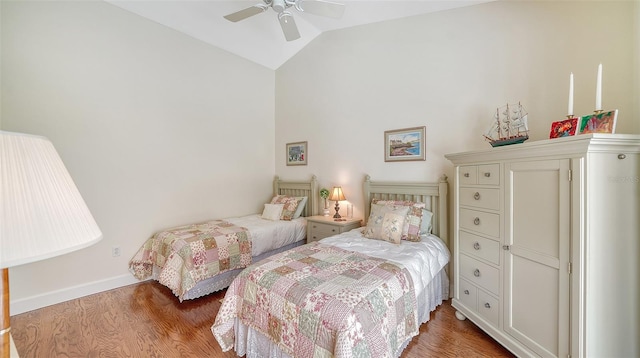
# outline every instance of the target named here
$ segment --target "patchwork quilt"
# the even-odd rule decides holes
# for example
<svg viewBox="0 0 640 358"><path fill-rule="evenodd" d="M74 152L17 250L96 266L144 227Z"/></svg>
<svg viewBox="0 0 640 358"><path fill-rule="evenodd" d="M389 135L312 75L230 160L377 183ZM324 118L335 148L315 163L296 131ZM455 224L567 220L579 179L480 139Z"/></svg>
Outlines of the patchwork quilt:
<svg viewBox="0 0 640 358"><path fill-rule="evenodd" d="M235 339L234 321L238 319L271 339L286 353L294 357L398 357L404 342L418 334L418 324L415 292L410 274L406 268L385 260L315 242L270 257L242 271L229 288L211 330L224 352L233 349Z"/></svg>
<svg viewBox="0 0 640 358"><path fill-rule="evenodd" d="M129 269L135 277L141 280L151 277L155 265L159 270L156 279L162 284L170 288L181 302L185 294L199 282L229 270L247 267L252 261L252 247L251 235L248 229L223 221L217 220L182 226L156 233L146 241L129 263Z"/></svg>

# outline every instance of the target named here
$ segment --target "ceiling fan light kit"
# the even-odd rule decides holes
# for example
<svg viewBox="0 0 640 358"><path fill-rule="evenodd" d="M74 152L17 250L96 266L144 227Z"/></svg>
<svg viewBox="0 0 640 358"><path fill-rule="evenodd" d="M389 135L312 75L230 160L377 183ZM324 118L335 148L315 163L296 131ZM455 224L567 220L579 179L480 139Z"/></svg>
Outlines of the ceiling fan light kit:
<svg viewBox="0 0 640 358"><path fill-rule="evenodd" d="M270 7L278 14L278 18L284 35L287 41L292 41L301 38L298 29L292 14L286 9L293 7L299 11L338 19L344 14L344 5L326 0L263 0L264 4L257 4L248 8L224 16L224 18L232 22L237 22L266 11Z"/></svg>

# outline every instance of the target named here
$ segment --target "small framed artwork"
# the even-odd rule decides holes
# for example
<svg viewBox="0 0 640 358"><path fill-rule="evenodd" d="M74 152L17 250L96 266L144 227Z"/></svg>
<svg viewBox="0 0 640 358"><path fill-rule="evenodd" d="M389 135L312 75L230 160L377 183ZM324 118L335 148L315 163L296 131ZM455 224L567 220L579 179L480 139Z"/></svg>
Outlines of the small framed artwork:
<svg viewBox="0 0 640 358"><path fill-rule="evenodd" d="M289 165L307 165L308 154L307 141L303 142L287 143L286 146L286 163L289 167Z"/></svg>
<svg viewBox="0 0 640 358"><path fill-rule="evenodd" d="M555 122L552 122L549 139L571 136L575 135L578 129L579 118L575 117L564 120Z"/></svg>
<svg viewBox="0 0 640 358"><path fill-rule="evenodd" d="M618 110L608 111L590 115L584 116L581 118L581 122L579 128L579 134L596 133L615 133L615 130Z"/></svg>
<svg viewBox="0 0 640 358"><path fill-rule="evenodd" d="M417 127L394 130L389 130L384 132L385 161L414 161L425 160L425 126Z"/></svg>

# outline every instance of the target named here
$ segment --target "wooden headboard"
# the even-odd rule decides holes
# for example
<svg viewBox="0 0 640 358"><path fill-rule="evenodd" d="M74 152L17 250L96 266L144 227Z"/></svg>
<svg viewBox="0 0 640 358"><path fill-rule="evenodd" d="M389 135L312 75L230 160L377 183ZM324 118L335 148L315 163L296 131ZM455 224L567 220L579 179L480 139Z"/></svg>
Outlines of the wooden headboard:
<svg viewBox="0 0 640 358"><path fill-rule="evenodd" d="M306 205L302 213L303 217L318 215L318 206L319 190L316 176L312 175L311 181L285 181L280 179L279 176L275 176L273 184L273 191L274 195L307 196L308 200Z"/></svg>
<svg viewBox="0 0 640 358"><path fill-rule="evenodd" d="M393 182L371 181L370 175L366 175L363 187L364 190L365 212L364 211L365 225L370 213L370 206L372 199L389 200L408 200L416 202L424 202L426 205L426 209L433 213L432 233L440 237L445 244L450 247L448 236L448 202L447 198L448 188L447 176L443 175L438 182L434 183L420 182Z"/></svg>

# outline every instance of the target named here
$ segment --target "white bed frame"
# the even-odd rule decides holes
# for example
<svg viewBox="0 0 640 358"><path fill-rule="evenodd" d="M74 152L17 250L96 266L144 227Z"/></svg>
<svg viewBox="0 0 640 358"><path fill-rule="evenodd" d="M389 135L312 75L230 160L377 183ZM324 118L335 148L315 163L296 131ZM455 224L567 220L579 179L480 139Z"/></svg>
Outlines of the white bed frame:
<svg viewBox="0 0 640 358"><path fill-rule="evenodd" d="M308 196L308 201L302 213L302 217L317 215L319 210L318 207L319 190L316 176L312 174L312 178L308 181L288 181L282 180L276 175L273 182L273 195ZM243 269L236 269L227 271L208 279L200 282L185 294L183 299L193 299L227 288L233 280ZM256 262L270 256L293 248L306 243L306 240L299 241L262 254L252 258L252 262Z"/></svg>
<svg viewBox="0 0 640 358"><path fill-rule="evenodd" d="M366 174L363 187L365 204L365 225L370 213L370 206L372 199L387 200L408 200L416 202L424 202L426 205L426 209L433 213L432 221L432 233L441 238L444 243L451 249L448 237L448 183L446 175L442 175L437 183L416 182L376 181L372 181L369 175Z"/></svg>

